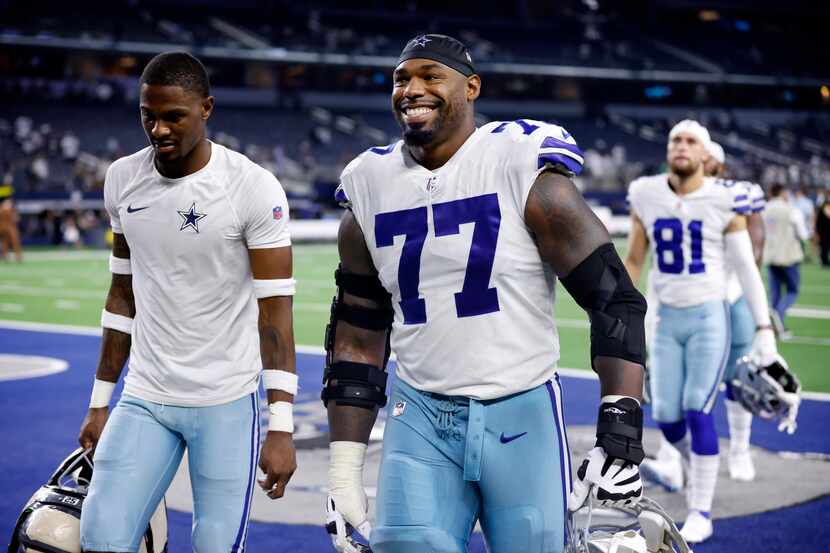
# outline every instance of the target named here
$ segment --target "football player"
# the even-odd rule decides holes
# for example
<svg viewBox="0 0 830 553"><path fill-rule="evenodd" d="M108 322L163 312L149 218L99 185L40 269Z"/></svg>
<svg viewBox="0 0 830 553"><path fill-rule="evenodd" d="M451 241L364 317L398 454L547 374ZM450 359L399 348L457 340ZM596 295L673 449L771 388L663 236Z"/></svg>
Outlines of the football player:
<svg viewBox="0 0 830 553"><path fill-rule="evenodd" d="M736 273L732 269L731 265L727 264L728 280L727 297L730 307L731 333L731 347L724 378L726 389L726 407L730 439L728 461L730 478L740 481L752 481L755 476L755 470L750 451L750 441L752 414L745 409L735 400L732 383L738 359L750 353L755 327L755 322ZM765 204L765 196L762 188L757 183L744 183L750 202L750 210L747 214L747 228L752 242L754 258L757 266L762 264L765 235L762 214ZM710 155L705 165L706 176L719 177L725 173L726 167L725 151L718 143L711 141L708 151Z"/></svg>
<svg viewBox="0 0 830 553"><path fill-rule="evenodd" d="M206 139L205 128L214 106L205 69L193 55L173 52L158 55L149 62L140 79L140 117L151 146L114 162L106 174L104 196L115 239L110 264L113 277L102 318L103 342L88 412L78 437L83 448L95 447L95 469L81 518L81 545L86 552L135 551L154 509L164 495L187 449L194 504L193 549L202 553L244 550L257 458L267 477L260 484L271 498L281 497L296 466L293 442L292 404L296 383L291 307L294 290L286 195L275 177L242 155ZM267 436L260 452L258 387L261 374L267 391L270 413ZM129 355L129 368L120 399L108 418L109 400Z"/></svg>
<svg viewBox="0 0 830 553"><path fill-rule="evenodd" d="M752 481L756 475L750 451L750 440L752 416L735 398L732 384L737 360L750 352L755 330L755 323L737 276L727 262L728 285L727 297L730 307L731 337L730 351L724 376L726 395L725 403L730 437L728 463L730 477L739 481ZM645 468L659 479L668 489L682 488L684 477L683 456L663 438L656 456L657 462L646 461ZM747 228L751 239L756 265L761 266L765 234L761 214L765 205L764 192L758 184L743 182L738 184L744 186L750 202L750 210L747 214ZM716 142L710 141L707 150L708 156L704 163L704 175L711 177L722 177L726 170L724 149Z"/></svg>
<svg viewBox="0 0 830 553"><path fill-rule="evenodd" d="M473 108L482 86L467 48L455 38L434 34L415 37L404 47L393 74L392 108L404 140L364 152L344 169L336 196L346 208L337 239L341 262L336 278L338 289L326 342L328 357L322 396L328 407L331 438L329 530L338 551L358 551L347 535L351 526L368 538L375 553L464 552L476 522L480 522L491 552L564 551L567 506L580 507L589 493L606 505L637 503L643 491L637 466L643 458L641 397L643 371L645 302L628 277L604 227L580 195L571 178L581 171L583 157L574 139L564 128L532 120L495 122L476 128ZM562 390L556 371L560 351L553 308L556 277L591 317L592 366L602 380L596 444L579 467L569 502L571 468L562 410ZM369 434L379 408L387 404L385 364L391 347L398 359L385 430L374 530L369 522L362 473Z"/></svg>
<svg viewBox="0 0 830 553"><path fill-rule="evenodd" d="M683 452L688 451L689 475L687 490L688 516L681 532L688 542L702 542L713 534L710 513L718 469L718 441L711 412L727 362L730 348L730 323L726 292L726 258L730 260L744 291L755 322L753 352L765 367L778 357L762 281L756 266L745 215L751 212L751 204L745 186L704 176L704 164L710 139L708 131L696 121L684 120L671 129L667 149L669 173L636 179L628 189L633 221L626 266L634 282L638 282L649 247L654 261L654 286L659 304L651 358L650 392L654 416L665 438Z"/></svg>

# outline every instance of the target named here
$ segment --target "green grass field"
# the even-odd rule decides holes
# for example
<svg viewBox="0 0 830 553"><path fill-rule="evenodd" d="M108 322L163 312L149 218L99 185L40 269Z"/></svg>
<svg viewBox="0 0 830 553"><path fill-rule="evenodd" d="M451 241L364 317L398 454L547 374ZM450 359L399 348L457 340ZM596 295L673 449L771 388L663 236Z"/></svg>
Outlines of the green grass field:
<svg viewBox="0 0 830 553"><path fill-rule="evenodd" d="M98 326L110 279L107 264L107 252L90 250L77 252L48 250L29 252L23 264L0 263L0 319L22 321L90 326ZM781 352L798 374L806 390L830 393L830 371L826 370L826 356L830 356L830 272L809 264L802 267L802 292L796 305L795 315L788 318L788 325L794 333L794 339L779 345ZM336 247L331 244L294 246L295 274L298 281L298 291L295 300L295 330L297 344L321 346L333 291L333 271L337 263ZM588 334L587 317L560 286L556 309L559 324L562 355L560 366L588 369Z"/></svg>

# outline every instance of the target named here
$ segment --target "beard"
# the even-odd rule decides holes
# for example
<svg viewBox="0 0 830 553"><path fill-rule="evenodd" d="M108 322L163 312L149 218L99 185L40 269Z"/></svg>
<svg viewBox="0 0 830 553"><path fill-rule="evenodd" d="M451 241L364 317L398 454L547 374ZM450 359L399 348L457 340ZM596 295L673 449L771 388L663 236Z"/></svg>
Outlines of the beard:
<svg viewBox="0 0 830 553"><path fill-rule="evenodd" d="M434 141L445 125L445 121L447 117L447 104L442 104L436 107L437 114L434 119L430 124L420 123L413 126L407 124L401 115L397 111L395 115L398 123L402 131L403 138L406 145L416 147L426 146L430 144Z"/></svg>
<svg viewBox="0 0 830 553"><path fill-rule="evenodd" d="M435 131L431 129L415 128L404 126L403 131L403 139L407 146L424 146L430 144L433 140L435 136Z"/></svg>
<svg viewBox="0 0 830 553"><path fill-rule="evenodd" d="M699 164L695 165L691 163L686 163L681 165L675 164L671 164L671 171L679 176L684 177L688 177L694 174L699 169Z"/></svg>

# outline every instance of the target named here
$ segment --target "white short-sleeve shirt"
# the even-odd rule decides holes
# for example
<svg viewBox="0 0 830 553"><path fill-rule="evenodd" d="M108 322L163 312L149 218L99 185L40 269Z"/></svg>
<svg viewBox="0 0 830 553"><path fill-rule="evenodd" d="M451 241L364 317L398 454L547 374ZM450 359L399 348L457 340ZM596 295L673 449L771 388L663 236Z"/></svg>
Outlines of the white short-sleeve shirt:
<svg viewBox="0 0 830 553"><path fill-rule="evenodd" d="M256 390L261 366L257 323L258 313L247 249L288 247L291 242L287 227L289 212L285 194L276 177L241 154L213 143L209 162L196 173L177 179L164 178L155 168L153 150L149 147L114 162L106 174L105 203L114 233L123 233L131 250L132 280L136 309L128 371L124 392L150 401L179 406L208 406L232 401Z"/></svg>

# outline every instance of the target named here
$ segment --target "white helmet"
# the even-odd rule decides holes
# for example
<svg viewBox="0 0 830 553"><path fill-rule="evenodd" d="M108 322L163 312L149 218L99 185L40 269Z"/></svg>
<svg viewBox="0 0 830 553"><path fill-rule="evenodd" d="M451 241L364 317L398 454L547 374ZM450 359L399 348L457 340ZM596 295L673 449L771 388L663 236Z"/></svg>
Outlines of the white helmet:
<svg viewBox="0 0 830 553"><path fill-rule="evenodd" d="M46 483L38 489L24 507L16 523L8 548L8 553L81 553L80 538L80 518L83 505L92 476L93 463L90 451L79 448L73 452L64 460ZM141 542L139 553L167 553L167 518L165 501L162 500L152 517L148 528Z"/></svg>
<svg viewBox="0 0 830 553"><path fill-rule="evenodd" d="M622 508L594 510L589 499L587 504L577 511L568 515L568 537L565 553L691 553L690 549L671 518L656 501L643 497L636 505ZM603 522L592 524L592 517L601 517Z"/></svg>

